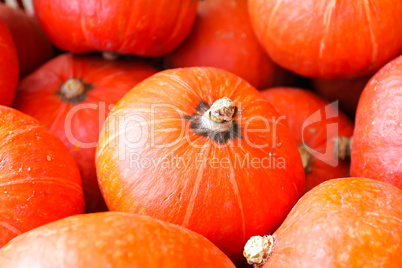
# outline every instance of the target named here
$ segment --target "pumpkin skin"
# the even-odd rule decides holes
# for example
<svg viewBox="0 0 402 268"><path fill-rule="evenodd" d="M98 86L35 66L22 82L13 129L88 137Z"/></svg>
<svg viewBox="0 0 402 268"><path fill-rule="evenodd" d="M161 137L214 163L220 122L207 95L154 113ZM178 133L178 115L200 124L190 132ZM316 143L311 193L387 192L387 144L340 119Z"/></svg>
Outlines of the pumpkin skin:
<svg viewBox="0 0 402 268"><path fill-rule="evenodd" d="M318 186L301 198L283 223L273 235L274 241L272 252L263 268L274 267L402 267L402 245L401 241L402 227L402 191L391 185L371 179L353 178L346 178L327 181Z"/></svg>
<svg viewBox="0 0 402 268"><path fill-rule="evenodd" d="M329 79L342 78L350 78L373 73L402 52L402 28L395 25L402 25L402 2L398 0L383 1L377 0L336 1L332 0L294 0L288 1L266 0L249 0L249 10L252 23L257 35L263 46L276 63L303 76L316 77Z"/></svg>
<svg viewBox="0 0 402 268"><path fill-rule="evenodd" d="M47 38L36 19L27 15L24 11L6 6L5 4L0 4L0 18L7 26L12 36L15 46L16 46L21 77L25 76L44 63L53 57L53 48L50 42Z"/></svg>
<svg viewBox="0 0 402 268"><path fill-rule="evenodd" d="M330 103L320 98L312 92L306 90L295 88L282 88L278 87L261 91L261 94L273 105L280 115L286 116L286 122L295 139L298 146L304 146L306 145L315 151L321 154L323 158L318 158L313 154L311 171L306 174L306 191L310 190L319 184L330 179L349 176L350 161L346 160L337 160L338 156L334 152L335 139L339 136L343 136L347 138L352 137L353 131L353 123L341 112L336 110L336 108L326 108ZM317 122L303 126L310 116L317 112L318 110L322 119ZM329 124L338 123L337 129L327 128ZM332 113L337 113L337 116L330 118ZM334 166L328 163L335 163L339 162Z"/></svg>
<svg viewBox="0 0 402 268"><path fill-rule="evenodd" d="M198 11L198 16L193 29L190 34L180 47L167 57L166 62L169 67L177 68L178 67L209 66L221 68L229 71L241 77L259 89L271 86L274 81L276 67L259 43L249 21L249 16L247 10L247 0L208 0L199 2Z"/></svg>
<svg viewBox="0 0 402 268"><path fill-rule="evenodd" d="M360 98L356 114L355 127L351 156L351 174L354 176L362 176L390 183L402 189L402 169L401 165L402 145L402 117L401 113L402 101L402 55L383 67L369 82L365 88Z"/></svg>
<svg viewBox="0 0 402 268"><path fill-rule="evenodd" d="M188 228L203 235L215 244L234 261L240 260L243 245L248 237L266 230L275 230L304 191L304 174L299 154L295 143L283 121L276 124L276 147L272 149L273 124L268 131L263 118L271 119L277 115L273 108L262 97L259 92L242 79L226 71L210 67L199 68L195 67L163 71L143 81L119 101L115 108L109 115L100 136L96 158L98 179L102 193L110 210L136 213L147 215ZM198 116L206 112L211 104L225 96L234 102L239 112L232 118L230 132L221 134L208 132ZM277 155L270 165L267 161L270 153ZM153 167L148 166L151 161L158 164ZM264 163L251 165L259 160ZM141 138L141 143L133 144ZM122 117L129 121L121 121ZM277 164L284 161L285 165Z"/></svg>
<svg viewBox="0 0 402 268"><path fill-rule="evenodd" d="M96 176L95 155L97 140L104 121L112 106L134 86L138 83L156 72L152 67L142 63L133 63L104 60L94 56L74 56L70 54L63 54L44 65L36 71L22 80L19 85L14 106L19 110L37 119L54 134L61 139L75 159L79 167L83 181L87 212L104 211L106 207L99 189ZM61 93L61 86L72 79L80 79L84 84L85 92L78 96L68 99Z"/></svg>
<svg viewBox="0 0 402 268"><path fill-rule="evenodd" d="M354 118L361 93L371 77L372 76L366 76L350 79L339 79L335 80L319 79L313 79L313 86L316 91L325 98L331 101L339 100L339 105L341 109Z"/></svg>
<svg viewBox="0 0 402 268"><path fill-rule="evenodd" d="M4 246L8 241L20 234L52 221L84 212L84 200L80 175L74 160L60 140L51 134L34 119L18 111L4 106L0 106L0 230L0 247Z"/></svg>
<svg viewBox="0 0 402 268"><path fill-rule="evenodd" d="M160 56L169 53L181 43L190 31L195 19L198 1L190 0L171 1L167 0L125 0L121 1L107 0L101 2L93 0L83 2L78 0L70 1L58 0L50 2L46 0L33 0L36 15L45 32L53 43L61 49L76 52L85 52L97 50L104 51L113 51L123 54L134 54L144 56Z"/></svg>
<svg viewBox="0 0 402 268"><path fill-rule="evenodd" d="M0 20L0 54L1 58L0 69L0 105L10 106L13 102L16 88L18 81L19 72L17 54L15 46L10 33L5 24Z"/></svg>
<svg viewBox="0 0 402 268"><path fill-rule="evenodd" d="M0 251L0 267L45 267L50 265L54 267L159 267L228 267L233 268L235 267L228 257L209 241L200 235L182 227L157 220L150 217L118 212L106 212L73 216L38 228L13 240Z"/></svg>

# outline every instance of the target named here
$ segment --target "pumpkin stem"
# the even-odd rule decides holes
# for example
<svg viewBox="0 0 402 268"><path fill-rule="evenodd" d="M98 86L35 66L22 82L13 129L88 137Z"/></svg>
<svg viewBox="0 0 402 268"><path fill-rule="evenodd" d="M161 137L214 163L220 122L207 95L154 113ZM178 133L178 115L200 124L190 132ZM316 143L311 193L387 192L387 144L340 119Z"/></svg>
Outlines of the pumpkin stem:
<svg viewBox="0 0 402 268"><path fill-rule="evenodd" d="M81 80L72 78L73 79L70 79L61 85L60 92L65 99L71 99L76 98L83 94L85 91L85 86L83 82Z"/></svg>
<svg viewBox="0 0 402 268"><path fill-rule="evenodd" d="M346 160L344 159L350 158L352 145L352 138L348 138L343 136L340 136L334 139L335 146L334 147L335 152L335 156L339 157L342 160Z"/></svg>
<svg viewBox="0 0 402 268"><path fill-rule="evenodd" d="M305 174L309 174L312 170L314 159L310 152L302 145L299 145L298 148L299 152L301 156L303 166Z"/></svg>
<svg viewBox="0 0 402 268"><path fill-rule="evenodd" d="M116 52L110 51L104 51L102 54L103 59L107 60L114 61L118 59L120 55Z"/></svg>
<svg viewBox="0 0 402 268"><path fill-rule="evenodd" d="M209 110L206 111L202 117L202 121L205 127L216 132L222 132L226 131L231 128L233 118L236 113L236 108L231 100L227 97L223 97L213 103Z"/></svg>
<svg viewBox="0 0 402 268"><path fill-rule="evenodd" d="M249 239L246 244L244 248L243 255L247 260L248 264L253 265L255 267L259 267L263 265L267 261L271 254L273 249L274 243L274 238L270 234L265 236L254 236Z"/></svg>

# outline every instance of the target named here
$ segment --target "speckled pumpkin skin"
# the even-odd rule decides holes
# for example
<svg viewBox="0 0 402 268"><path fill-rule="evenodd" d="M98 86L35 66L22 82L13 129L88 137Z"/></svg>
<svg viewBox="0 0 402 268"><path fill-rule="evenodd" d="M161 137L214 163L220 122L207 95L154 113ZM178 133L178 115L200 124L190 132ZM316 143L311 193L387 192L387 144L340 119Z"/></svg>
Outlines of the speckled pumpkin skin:
<svg viewBox="0 0 402 268"><path fill-rule="evenodd" d="M274 267L374 267L402 267L402 191L392 185L371 179L353 178L346 178L327 181L321 184L303 196L295 206L279 229L274 234L275 244L271 255L263 268Z"/></svg>
<svg viewBox="0 0 402 268"><path fill-rule="evenodd" d="M209 241L200 235L179 226L167 223L145 216L136 215L127 213L106 212L74 216L40 227L13 240L0 251L0 268L13 267L17 268L36 267L57 267L61 268L74 267L80 268L89 267L130 267L134 268L145 267L189 267L234 268L233 263L215 246Z"/></svg>
<svg viewBox="0 0 402 268"><path fill-rule="evenodd" d="M33 118L13 109L0 105L0 248L13 238L21 234L44 224L84 212L84 199L81 178L77 165L68 150L58 138L50 133Z"/></svg>

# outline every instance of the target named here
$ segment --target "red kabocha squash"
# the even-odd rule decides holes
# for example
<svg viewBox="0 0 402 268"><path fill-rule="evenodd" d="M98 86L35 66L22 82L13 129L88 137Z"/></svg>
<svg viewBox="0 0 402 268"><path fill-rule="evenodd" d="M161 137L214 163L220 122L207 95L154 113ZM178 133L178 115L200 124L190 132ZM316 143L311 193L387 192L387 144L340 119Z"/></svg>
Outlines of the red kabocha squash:
<svg viewBox="0 0 402 268"><path fill-rule="evenodd" d="M167 65L174 68L178 67L209 66L222 68L231 72L243 78L257 88L261 89L273 85L276 67L259 43L251 26L247 10L247 0L208 0L199 2L198 11L198 16L193 29L189 36L179 48L167 57Z"/></svg>
<svg viewBox="0 0 402 268"><path fill-rule="evenodd" d="M350 165L349 160L344 158L350 155L350 148L349 139L353 133L353 124L347 117L334 106L317 96L312 92L306 90L294 88L273 88L260 92L275 108L281 116L283 116L297 143L301 154L306 174L306 192L322 182L330 179L349 176L349 169ZM337 144L340 148L340 152L338 152ZM339 156L344 159L338 160Z"/></svg>
<svg viewBox="0 0 402 268"><path fill-rule="evenodd" d="M305 76L324 78L330 79L335 78L348 78L371 74L402 52L402 26L402 0L370 0L341 1L331 0L293 0L289 1L269 0L249 0L249 9L251 20L259 40L274 61L283 67Z"/></svg>
<svg viewBox="0 0 402 268"><path fill-rule="evenodd" d="M371 77L372 76L366 76L350 79L339 79L335 80L321 79L316 79L312 80L314 89L321 95L325 98L331 101L339 101L339 105L341 109L354 118L361 93Z"/></svg>
<svg viewBox="0 0 402 268"><path fill-rule="evenodd" d="M402 164L401 160L402 152L402 115L401 111L402 103L402 55L382 68L369 82L365 88L359 101L355 123L355 131L353 135L353 142L351 158L351 174L354 176L361 176L381 180L393 184L402 190Z"/></svg>
<svg viewBox="0 0 402 268"><path fill-rule="evenodd" d="M62 49L74 52L103 51L113 51L123 54L134 54L144 56L159 56L169 53L181 43L190 31L195 19L198 1L192 0L181 0L177 1L163 0L125 0L117 1L113 0L93 1L69 1L59 0L55 1L41 0L34 0L35 14L51 41L57 46Z"/></svg>
<svg viewBox="0 0 402 268"><path fill-rule="evenodd" d="M254 263L259 265L266 261L262 268L275 267L380 267L388 268L402 267L402 191L394 186L376 180L359 178L347 178L327 181L318 186L301 198L283 223L273 235L252 237L246 244L244 254L250 264Z"/></svg>
<svg viewBox="0 0 402 268"><path fill-rule="evenodd" d="M106 207L98 187L95 163L95 151L100 130L108 113L115 103L129 91L135 85L156 72L152 67L142 63L134 63L103 60L95 56L75 56L67 54L55 58L21 81L17 91L16 100L14 106L19 110L36 118L54 134L61 139L70 151L79 166L83 182L86 201L86 208L88 212L105 210Z"/></svg>
<svg viewBox="0 0 402 268"><path fill-rule="evenodd" d="M227 256L209 241L200 235L184 228L148 217L126 213L109 212L78 215L45 225L20 236L12 241L0 250L0 268L17 267L55 267L64 268L76 267L80 268L89 267L196 267L236 268Z"/></svg>
<svg viewBox="0 0 402 268"><path fill-rule="evenodd" d="M18 65L18 61L16 49L11 35L9 31L4 23L0 21L0 55L1 59L0 66L0 105L10 106L14 100L15 90L18 82L19 70Z"/></svg>
<svg viewBox="0 0 402 268"><path fill-rule="evenodd" d="M241 252L246 239L265 230L275 230L304 191L304 173L297 147L289 131L283 122L276 122L277 114L259 92L242 79L226 71L210 67L199 68L195 67L163 71L141 82L121 100L109 115L100 136L96 159L99 185L110 210L144 214L186 227L203 235L214 243L234 261L242 259Z"/></svg>
<svg viewBox="0 0 402 268"><path fill-rule="evenodd" d="M39 226L62 218L84 212L84 199L79 171L74 160L60 140L51 134L34 119L18 111L4 106L0 106L0 248L14 237Z"/></svg>
<svg viewBox="0 0 402 268"><path fill-rule="evenodd" d="M53 47L38 23L35 18L29 16L21 10L9 7L4 4L0 4L0 18L7 26L13 38L14 43L16 47L19 62L20 72L20 76L22 77L28 74L47 61L53 56Z"/></svg>

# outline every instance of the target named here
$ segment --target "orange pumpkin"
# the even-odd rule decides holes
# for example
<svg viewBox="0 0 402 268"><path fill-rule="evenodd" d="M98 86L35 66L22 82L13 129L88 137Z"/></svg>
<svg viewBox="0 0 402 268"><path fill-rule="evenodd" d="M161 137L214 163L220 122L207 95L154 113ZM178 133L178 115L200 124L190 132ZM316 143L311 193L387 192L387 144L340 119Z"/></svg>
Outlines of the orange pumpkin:
<svg viewBox="0 0 402 268"><path fill-rule="evenodd" d="M179 226L159 221L149 217L124 213L110 212L74 216L48 224L16 238L0 250L0 268L19 267L50 267L66 268L77 267L81 268L89 267L183 267L235 268L232 262L215 246L209 241L200 235Z"/></svg>
<svg viewBox="0 0 402 268"><path fill-rule="evenodd" d="M33 0L35 13L44 30L52 42L61 49L74 52L105 51L111 51L123 54L134 54L144 56L160 56L169 53L181 43L190 31L195 19L198 1L194 0L141 0L63 1Z"/></svg>
<svg viewBox="0 0 402 268"><path fill-rule="evenodd" d="M204 66L209 66L221 68L229 71L241 77L259 89L271 86L279 73L278 69L268 56L259 43L251 26L247 9L247 0L208 0L206 1L200 1L198 8L198 15L193 29L190 34L180 47L167 57L167 65L174 68L181 67Z"/></svg>
<svg viewBox="0 0 402 268"><path fill-rule="evenodd" d="M9 31L4 23L0 20L0 55L1 59L0 66L0 105L10 106L14 99L15 91L18 81L19 73L17 53L12 37Z"/></svg>
<svg viewBox="0 0 402 268"><path fill-rule="evenodd" d="M79 166L83 181L87 212L104 211L106 207L98 187L95 164L95 153L98 136L106 117L112 106L134 86L138 83L156 72L153 68L140 62L130 62L108 61L95 56L76 56L69 54L64 54L50 61L22 80L19 85L14 106L19 110L37 119L54 134L61 139L70 151Z"/></svg>
<svg viewBox="0 0 402 268"><path fill-rule="evenodd" d="M402 189L402 162L401 162L402 150L402 56L399 56L381 69L369 82L366 86L360 98L356 114L355 131L353 135L353 143L351 155L351 174L354 176L361 176L379 180L390 183Z"/></svg>
<svg viewBox="0 0 402 268"><path fill-rule="evenodd" d="M260 92L275 108L279 114L286 117L286 122L290 129L299 147L301 153L306 174L306 191L329 179L349 176L349 170L350 164L349 160L350 152L350 147L349 140L352 136L353 132L353 124L337 107L320 98L312 92L306 90L295 88L272 88ZM341 146L340 151L342 159L338 159L338 149L336 145ZM338 142L337 140L338 136L342 139Z"/></svg>
<svg viewBox="0 0 402 268"><path fill-rule="evenodd" d="M84 212L84 200L80 175L79 171L73 158L60 140L50 133L33 118L13 109L0 105L0 248L13 238L20 234L47 223L69 216Z"/></svg>
<svg viewBox="0 0 402 268"><path fill-rule="evenodd" d="M7 6L4 4L0 4L0 20L4 22L8 28L12 36L17 52L20 71L20 76L23 77L53 57L53 47L35 18L27 15L24 11Z"/></svg>
<svg viewBox="0 0 402 268"><path fill-rule="evenodd" d="M241 259L242 248L246 240L254 234L275 230L304 191L304 173L297 146L284 122L276 120L278 115L259 92L242 79L221 69L196 67L163 71L143 81L122 98L108 117L100 136L96 159L99 185L110 210L132 212L147 215L184 226L203 235L214 243L234 261Z"/></svg>
<svg viewBox="0 0 402 268"><path fill-rule="evenodd" d="M319 267L382 267L387 268L402 267L402 191L392 185L371 179L355 178L346 178L327 181L318 186L303 196L289 214L285 221L272 235L261 237L252 237L246 245L244 253L249 263L260 265L266 261L262 268L275 267L298 267L302 268Z"/></svg>
<svg viewBox="0 0 402 268"><path fill-rule="evenodd" d="M402 0L359 0L347 1L325 0L293 0L289 1L277 0L249 0L249 7L250 17L256 33L263 46L274 61L281 66L304 76L316 77L329 79L342 78L351 78L371 74L402 52L402 15Z"/></svg>

